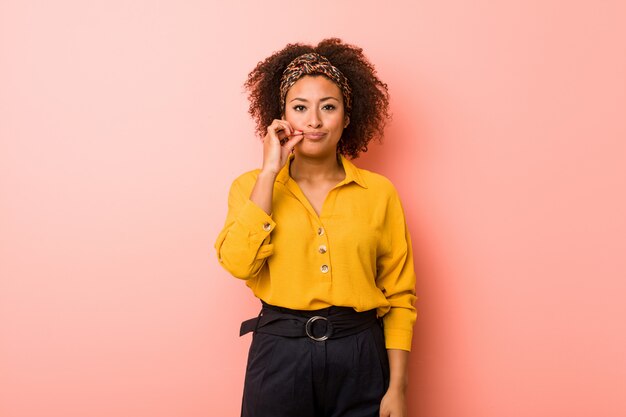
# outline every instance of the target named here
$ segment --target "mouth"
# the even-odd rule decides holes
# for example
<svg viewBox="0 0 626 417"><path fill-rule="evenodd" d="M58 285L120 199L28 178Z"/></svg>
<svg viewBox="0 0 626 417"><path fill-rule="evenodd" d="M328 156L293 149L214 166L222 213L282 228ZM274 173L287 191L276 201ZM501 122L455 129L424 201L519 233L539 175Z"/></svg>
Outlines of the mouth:
<svg viewBox="0 0 626 417"><path fill-rule="evenodd" d="M309 139L313 139L314 140L324 138L322 137L326 136L326 133L322 132L304 132L304 137Z"/></svg>

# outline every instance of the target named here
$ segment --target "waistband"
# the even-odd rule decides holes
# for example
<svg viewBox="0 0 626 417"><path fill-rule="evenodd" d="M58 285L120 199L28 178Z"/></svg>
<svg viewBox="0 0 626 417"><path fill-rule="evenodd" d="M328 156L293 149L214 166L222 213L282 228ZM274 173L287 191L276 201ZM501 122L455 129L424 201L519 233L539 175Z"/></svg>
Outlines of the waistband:
<svg viewBox="0 0 626 417"><path fill-rule="evenodd" d="M360 312L356 312L353 308L333 306L318 310L296 310L275 306L262 302L262 308L259 316L245 321L241 324L240 336L252 332L266 333L286 337L308 337L316 341L323 341L331 338L335 339L355 334L375 325L381 325L381 321L377 318L376 309Z"/></svg>

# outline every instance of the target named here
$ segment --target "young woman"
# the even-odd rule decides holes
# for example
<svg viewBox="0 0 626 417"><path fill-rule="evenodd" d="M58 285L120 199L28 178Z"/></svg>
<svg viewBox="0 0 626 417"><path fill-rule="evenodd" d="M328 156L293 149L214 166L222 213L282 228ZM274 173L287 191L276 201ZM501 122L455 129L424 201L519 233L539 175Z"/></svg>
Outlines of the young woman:
<svg viewBox="0 0 626 417"><path fill-rule="evenodd" d="M259 317L244 322L240 333L254 332L249 354L243 396L242 417L406 417L407 364L416 312L415 280L411 244L401 204L394 186L383 176L358 168L350 161L366 150L370 140L381 135L388 116L388 87L378 79L374 67L362 53L362 49L334 38L321 41L316 47L293 43L259 63L245 82L250 95L250 113L256 120L258 133L263 137L263 167L243 174L233 182L229 195L227 220L215 244L220 262L233 276L243 279L263 304Z"/></svg>

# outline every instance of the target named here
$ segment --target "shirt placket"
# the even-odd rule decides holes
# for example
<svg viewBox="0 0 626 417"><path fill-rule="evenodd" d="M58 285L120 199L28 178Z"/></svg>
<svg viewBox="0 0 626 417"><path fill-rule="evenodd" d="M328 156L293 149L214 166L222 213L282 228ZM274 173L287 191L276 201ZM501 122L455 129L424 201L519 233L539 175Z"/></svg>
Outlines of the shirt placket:
<svg viewBox="0 0 626 417"><path fill-rule="evenodd" d="M331 281L332 277L332 268L330 256L330 247L328 237L327 229L324 224L324 219L328 219L332 214L336 197L337 187L330 190L322 207L319 217L306 197L297 184L293 179L289 179L287 185L288 190L292 193L305 208L313 220L314 227L313 231L316 244L314 247L316 253L312 254L318 262L314 262L318 267L318 273L323 281Z"/></svg>
<svg viewBox="0 0 626 417"><path fill-rule="evenodd" d="M329 277L333 275L330 274L330 259L328 249L328 244L327 235L323 226L320 221L320 224L317 229L317 234L318 246L317 250L320 261L320 273Z"/></svg>

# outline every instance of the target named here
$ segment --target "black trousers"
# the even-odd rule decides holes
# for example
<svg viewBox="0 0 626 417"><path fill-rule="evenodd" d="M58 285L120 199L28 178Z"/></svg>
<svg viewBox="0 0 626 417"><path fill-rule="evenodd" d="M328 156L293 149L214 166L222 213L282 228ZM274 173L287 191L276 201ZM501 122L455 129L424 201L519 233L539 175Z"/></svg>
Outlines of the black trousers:
<svg viewBox="0 0 626 417"><path fill-rule="evenodd" d="M317 341L307 336L289 337L268 333L260 329L254 332L249 354L246 372L242 406L242 417L378 417L380 402L389 384L389 365L385 346L383 330L377 319L373 324L355 334L331 336L328 340ZM310 311L279 309L310 317L315 316L328 317L331 322L334 314L343 307L331 307L326 309ZM314 324L325 325L325 320L320 320ZM264 310L275 308L264 304ZM320 334L320 329L309 328L315 330ZM326 331L322 327L321 334ZM372 311L366 314L376 314Z"/></svg>

